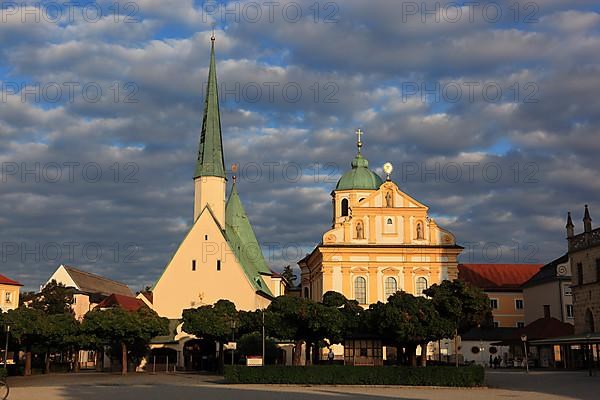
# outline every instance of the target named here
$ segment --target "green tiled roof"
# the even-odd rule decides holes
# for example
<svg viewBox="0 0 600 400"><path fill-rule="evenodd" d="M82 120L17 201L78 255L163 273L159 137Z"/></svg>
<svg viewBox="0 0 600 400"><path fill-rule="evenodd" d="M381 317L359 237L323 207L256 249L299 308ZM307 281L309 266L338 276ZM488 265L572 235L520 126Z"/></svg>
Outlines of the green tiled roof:
<svg viewBox="0 0 600 400"><path fill-rule="evenodd" d="M212 176L225 178L225 172L219 107L216 70L214 48L214 37L211 46L210 62L207 89L205 99L205 104L201 135L194 178L205 176Z"/></svg>
<svg viewBox="0 0 600 400"><path fill-rule="evenodd" d="M337 183L336 190L351 190L355 189L370 190L377 190L383 182L380 176L375 173L368 168L368 161L359 153L351 163L352 169L344 174Z"/></svg>
<svg viewBox="0 0 600 400"><path fill-rule="evenodd" d="M237 259L242 266L248 278L256 289L264 292L269 295L272 295L271 291L262 278L261 274L268 275L272 274L264 259L261 248L246 214L238 194L236 182L234 182L231 192L226 204L225 221L226 228L225 231L227 240Z"/></svg>

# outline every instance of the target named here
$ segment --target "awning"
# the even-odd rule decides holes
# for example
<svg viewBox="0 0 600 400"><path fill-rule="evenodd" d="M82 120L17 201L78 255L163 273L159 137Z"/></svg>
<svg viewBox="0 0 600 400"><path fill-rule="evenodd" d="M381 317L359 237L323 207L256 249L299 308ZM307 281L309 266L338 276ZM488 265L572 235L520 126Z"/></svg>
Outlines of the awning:
<svg viewBox="0 0 600 400"><path fill-rule="evenodd" d="M572 335L552 338L546 339L533 340L528 342L529 344L534 345L543 345L545 344L550 345L573 344L600 344L600 333L583 333L585 334Z"/></svg>

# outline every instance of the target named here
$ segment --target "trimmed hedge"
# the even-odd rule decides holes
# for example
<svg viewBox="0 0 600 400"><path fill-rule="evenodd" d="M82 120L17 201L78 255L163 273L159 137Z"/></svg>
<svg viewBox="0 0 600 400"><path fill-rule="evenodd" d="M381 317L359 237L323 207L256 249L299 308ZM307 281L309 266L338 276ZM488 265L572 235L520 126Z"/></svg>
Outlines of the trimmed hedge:
<svg viewBox="0 0 600 400"><path fill-rule="evenodd" d="M224 376L226 383L235 384L299 384L332 385L396 385L419 386L442 386L463 387L482 386L484 381L484 367L474 365L456 368L449 366L433 366L421 368L396 366L370 367L362 366L342 366L330 365L328 366L287 367L281 366L249 367L243 366L225 366Z"/></svg>

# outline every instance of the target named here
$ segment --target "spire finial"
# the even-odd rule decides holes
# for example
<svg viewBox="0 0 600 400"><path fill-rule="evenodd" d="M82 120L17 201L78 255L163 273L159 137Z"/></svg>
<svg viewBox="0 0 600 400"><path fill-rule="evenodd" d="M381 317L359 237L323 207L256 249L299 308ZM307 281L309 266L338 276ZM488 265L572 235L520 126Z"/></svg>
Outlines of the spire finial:
<svg viewBox="0 0 600 400"><path fill-rule="evenodd" d="M392 166L391 162L387 162L383 165L383 169L387 176L386 181L391 181L391 180L390 176L393 170L393 164Z"/></svg>
<svg viewBox="0 0 600 400"><path fill-rule="evenodd" d="M211 41L214 43L215 39L216 39L215 34L215 25L213 22L212 27Z"/></svg>
<svg viewBox="0 0 600 400"><path fill-rule="evenodd" d="M572 221L571 214L570 210L567 214L567 220L565 228L566 228L567 234L567 238L572 238L574 235L574 225Z"/></svg>
<svg viewBox="0 0 600 400"><path fill-rule="evenodd" d="M592 230L592 221L587 204L585 204L584 216L583 220L584 224L584 232L591 232Z"/></svg>
<svg viewBox="0 0 600 400"><path fill-rule="evenodd" d="M357 144L358 152L360 155L361 151L362 145L361 137L364 133L359 127L356 131L357 138Z"/></svg>
<svg viewBox="0 0 600 400"><path fill-rule="evenodd" d="M237 178L236 174L238 169L238 167L236 163L235 163L233 164L232 164L231 168L233 175L232 174L233 185L237 184L236 183Z"/></svg>

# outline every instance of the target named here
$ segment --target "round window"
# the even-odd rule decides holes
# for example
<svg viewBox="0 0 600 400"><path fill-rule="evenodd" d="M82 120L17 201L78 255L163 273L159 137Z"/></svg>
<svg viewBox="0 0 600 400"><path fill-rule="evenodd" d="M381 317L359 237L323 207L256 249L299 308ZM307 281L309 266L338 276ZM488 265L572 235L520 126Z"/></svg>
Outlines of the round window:
<svg viewBox="0 0 600 400"><path fill-rule="evenodd" d="M489 348L489 353L492 354L496 354L497 352L497 348L493 346Z"/></svg>
<svg viewBox="0 0 600 400"><path fill-rule="evenodd" d="M476 346L474 346L471 348L471 352L474 354L478 354L480 352L480 348Z"/></svg>

